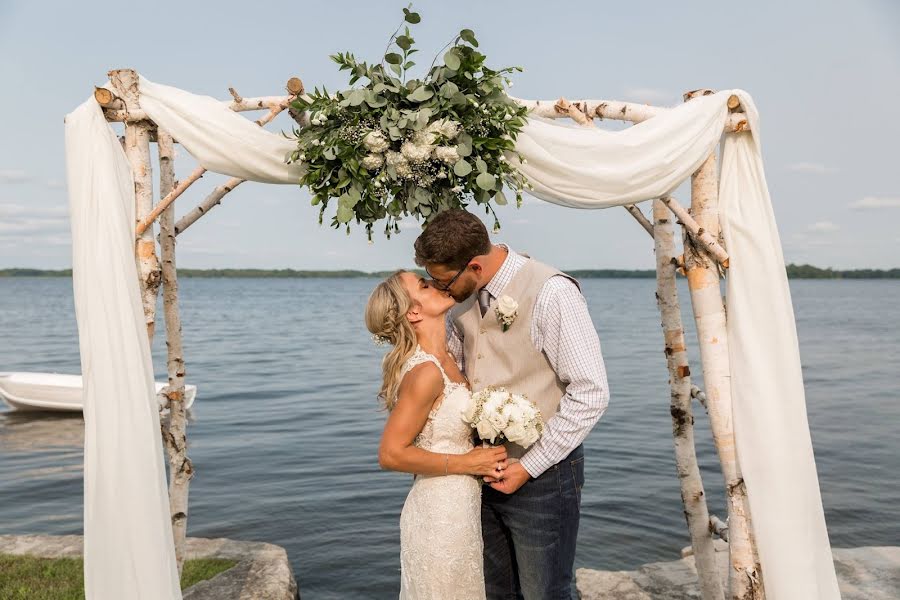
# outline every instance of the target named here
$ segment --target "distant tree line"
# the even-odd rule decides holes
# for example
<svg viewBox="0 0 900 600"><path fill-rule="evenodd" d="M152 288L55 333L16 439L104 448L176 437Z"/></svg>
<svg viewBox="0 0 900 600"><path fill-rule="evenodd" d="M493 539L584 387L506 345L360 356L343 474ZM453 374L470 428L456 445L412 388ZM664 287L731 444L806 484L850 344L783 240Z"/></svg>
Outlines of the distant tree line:
<svg viewBox="0 0 900 600"><path fill-rule="evenodd" d="M384 278L394 271L367 272L358 270L317 270L269 269L191 269L183 268L178 271L179 277L213 278ZM806 264L802 265L789 264L786 269L789 279L900 279L900 268L884 270L873 269L836 270L829 268L821 268ZM603 278L655 278L655 270L594 269L568 270L572 276L580 279ZM18 268L0 269L0 277L71 277L71 269L49 270ZM420 275L425 272L417 271Z"/></svg>

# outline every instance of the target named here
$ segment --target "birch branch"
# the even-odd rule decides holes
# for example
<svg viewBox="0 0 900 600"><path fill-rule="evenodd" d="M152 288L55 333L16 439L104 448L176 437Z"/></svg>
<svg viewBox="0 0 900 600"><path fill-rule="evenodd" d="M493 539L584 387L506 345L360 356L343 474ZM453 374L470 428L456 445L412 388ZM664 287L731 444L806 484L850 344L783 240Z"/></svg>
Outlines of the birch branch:
<svg viewBox="0 0 900 600"><path fill-rule="evenodd" d="M185 181L181 182L168 194L147 214L145 218L141 219L136 228L136 235L140 236L159 216L169 206L192 184L203 176L208 170L202 167L197 167ZM270 122L287 107L289 103L287 102L281 105L277 106L270 109L267 115L255 122L260 126L264 126Z"/></svg>
<svg viewBox="0 0 900 600"><path fill-rule="evenodd" d="M726 251L719 243L716 237L712 235L702 227L698 223L682 205L671 197L667 196L660 199L678 218L683 225L692 235L692 239L711 255L715 258L717 262L726 268L729 266L729 257Z"/></svg>
<svg viewBox="0 0 900 600"><path fill-rule="evenodd" d="M707 403L707 398L705 393L696 385L692 385L691 390L691 396L699 401L703 408L708 410Z"/></svg>
<svg viewBox="0 0 900 600"><path fill-rule="evenodd" d="M718 536L723 540L727 542L728 540L728 525L720 520L716 515L710 515L709 520L709 530L714 534Z"/></svg>
<svg viewBox="0 0 900 600"><path fill-rule="evenodd" d="M709 527L710 519L695 449L691 395L691 383L684 332L676 282L676 264L673 227L670 213L662 200L654 200L653 206L655 251L657 266L657 301L660 312L670 384L670 412L672 417L676 464L685 516L690 534L700 588L703 600L723 600L722 582L719 577L713 541Z"/></svg>
<svg viewBox="0 0 900 600"><path fill-rule="evenodd" d="M216 187L202 202L179 219L175 226L175 235L179 235L197 221L211 209L220 203L224 196L230 192L236 187L246 180L235 177L230 179L224 184Z"/></svg>
<svg viewBox="0 0 900 600"><path fill-rule="evenodd" d="M168 383L165 393L168 407L168 418L161 421L163 443L167 452L169 467L169 494L170 512L178 571L181 576L186 554L186 538L188 509L189 485L194 473L192 462L187 455L186 427L187 423L184 401L185 368L183 356L182 329L178 303L178 289L175 253L174 206L170 205L160 217L160 242L162 258L162 274L164 313L166 334ZM174 187L174 144L170 134L164 131L158 131L158 142L160 173L160 195L165 197Z"/></svg>
<svg viewBox="0 0 900 600"><path fill-rule="evenodd" d="M127 123L125 127L124 144L124 152L130 164L134 180L136 219L140 220L152 210L153 202L152 168L150 157L150 123L146 121ZM142 301L149 341L152 343L155 327L155 315L160 278L160 269L156 251L156 244L151 229L138 235L135 247ZM128 111L139 110L139 80L136 72L128 69L109 71L110 80L118 97L118 102L123 102Z"/></svg>
<svg viewBox="0 0 900 600"><path fill-rule="evenodd" d="M584 115L596 118L639 123L670 110L670 107L661 107L629 102L602 100L577 100L570 103ZM558 100L529 100L510 97L514 101L527 108L536 116L553 119L569 117L570 115L557 109ZM749 131L749 122L746 115L741 113L733 113L728 117L724 129L725 133Z"/></svg>

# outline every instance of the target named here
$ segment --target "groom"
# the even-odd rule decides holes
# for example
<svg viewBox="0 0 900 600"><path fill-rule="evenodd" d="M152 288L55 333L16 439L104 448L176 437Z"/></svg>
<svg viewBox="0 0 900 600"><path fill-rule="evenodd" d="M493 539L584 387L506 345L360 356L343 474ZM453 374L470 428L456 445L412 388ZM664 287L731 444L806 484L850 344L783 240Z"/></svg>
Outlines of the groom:
<svg viewBox="0 0 900 600"><path fill-rule="evenodd" d="M488 386L501 386L534 400L545 418L543 436L529 448L507 444L511 462L502 479L484 487L482 499L482 521L486 588L488 600L523 598L527 600L571 599L573 571L584 471L584 452L582 443L607 406L609 394L599 340L576 280L503 245L492 245L481 219L465 210L448 210L436 216L415 242L415 262L426 269L436 288L446 291L459 303L448 318L448 344L475 392ZM507 306L510 298L519 305L514 321L504 330L496 307L501 296Z"/></svg>

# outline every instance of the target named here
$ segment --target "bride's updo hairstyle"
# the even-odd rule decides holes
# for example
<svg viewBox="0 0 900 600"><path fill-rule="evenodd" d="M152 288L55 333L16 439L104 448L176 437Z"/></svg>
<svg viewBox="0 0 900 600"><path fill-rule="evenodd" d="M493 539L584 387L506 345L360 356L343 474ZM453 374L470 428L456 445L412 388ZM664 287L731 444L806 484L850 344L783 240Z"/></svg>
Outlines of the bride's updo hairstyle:
<svg viewBox="0 0 900 600"><path fill-rule="evenodd" d="M416 334L406 315L412 306L412 302L402 283L401 277L406 271L401 270L396 272L378 285L369 297L365 312L365 320L367 328L373 335L374 339L383 341L391 345L391 349L384 358L382 366L383 372L383 382L379 395L388 411L393 408L397 400L397 395L401 380L401 370L407 359L413 355L417 346Z"/></svg>

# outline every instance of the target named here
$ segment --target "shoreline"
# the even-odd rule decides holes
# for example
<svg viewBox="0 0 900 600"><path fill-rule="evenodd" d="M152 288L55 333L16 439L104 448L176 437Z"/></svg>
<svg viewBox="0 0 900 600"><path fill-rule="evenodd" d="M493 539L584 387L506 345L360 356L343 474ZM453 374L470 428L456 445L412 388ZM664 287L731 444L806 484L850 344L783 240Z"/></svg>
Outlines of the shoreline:
<svg viewBox="0 0 900 600"><path fill-rule="evenodd" d="M190 278L248 278L271 279L331 279L384 278L392 274L395 270L377 271L370 272L350 269L324 270L268 269L242 268L201 269L180 268L178 272L179 277ZM862 269L840 270L804 265L788 264L786 271L789 279L860 280L889 279L900 279L900 268L886 269ZM565 272L579 279L654 279L657 275L655 269L573 269ZM0 278L26 277L31 278L58 277L71 277L71 269L50 270L23 268L0 268ZM424 271L416 269L418 273L424 275Z"/></svg>

